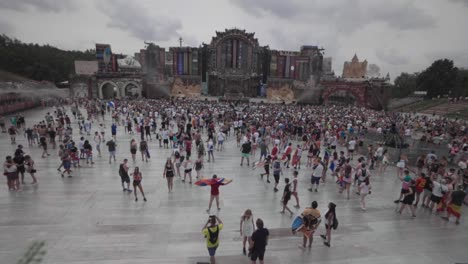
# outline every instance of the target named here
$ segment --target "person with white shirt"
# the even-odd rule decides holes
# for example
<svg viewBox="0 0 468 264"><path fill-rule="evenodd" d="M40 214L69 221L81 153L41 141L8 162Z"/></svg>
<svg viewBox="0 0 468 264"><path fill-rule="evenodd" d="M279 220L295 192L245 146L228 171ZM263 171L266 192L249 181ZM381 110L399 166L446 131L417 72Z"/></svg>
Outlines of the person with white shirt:
<svg viewBox="0 0 468 264"><path fill-rule="evenodd" d="M224 143L224 139L225 141L226 135L221 131L219 131L217 135L217 139L218 143L217 146L217 151L223 151Z"/></svg>
<svg viewBox="0 0 468 264"><path fill-rule="evenodd" d="M98 153L98 157L101 157L101 153L100 146L103 141L101 136L98 131L96 131L93 139L96 145L96 149Z"/></svg>
<svg viewBox="0 0 468 264"><path fill-rule="evenodd" d="M365 178L365 179L359 186L359 191L361 200L360 201L361 209L365 211L366 209L366 203L365 198L366 198L369 193L370 195L371 186L369 180L369 178Z"/></svg>
<svg viewBox="0 0 468 264"><path fill-rule="evenodd" d="M356 146L357 143L355 138L353 136L350 141L348 143L348 155L350 158L350 160L353 160L354 153Z"/></svg>
<svg viewBox="0 0 468 264"><path fill-rule="evenodd" d="M314 161L313 168L312 166L313 171L311 177L311 187L308 189L311 193L314 186L315 186L314 190L316 191L314 192L318 192L318 188L320 180L322 176L324 170L324 166L322 165L321 158L319 157Z"/></svg>

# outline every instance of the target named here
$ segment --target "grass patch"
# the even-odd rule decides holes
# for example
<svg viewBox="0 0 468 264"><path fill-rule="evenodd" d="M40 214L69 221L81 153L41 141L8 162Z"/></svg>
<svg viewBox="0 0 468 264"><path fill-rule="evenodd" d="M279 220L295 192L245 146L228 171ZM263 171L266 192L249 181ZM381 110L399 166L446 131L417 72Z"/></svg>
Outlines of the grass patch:
<svg viewBox="0 0 468 264"><path fill-rule="evenodd" d="M448 99L438 99L436 100L426 100L420 101L410 105L402 107L401 109L398 109L398 111L403 112L420 112L436 106L439 105L443 104L448 103Z"/></svg>
<svg viewBox="0 0 468 264"><path fill-rule="evenodd" d="M468 107L459 111L454 112L446 114L445 117L453 119L457 119L468 120Z"/></svg>

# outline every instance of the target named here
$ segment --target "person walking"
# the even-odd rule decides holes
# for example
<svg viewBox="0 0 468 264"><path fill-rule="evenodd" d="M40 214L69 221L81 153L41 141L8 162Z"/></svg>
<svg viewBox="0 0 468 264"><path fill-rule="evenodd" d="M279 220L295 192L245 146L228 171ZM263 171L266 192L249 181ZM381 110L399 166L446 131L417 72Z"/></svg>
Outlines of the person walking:
<svg viewBox="0 0 468 264"><path fill-rule="evenodd" d="M207 147L208 161L206 162L211 162L212 159L214 163L215 162L214 153L214 144L212 139L211 138L208 140Z"/></svg>
<svg viewBox="0 0 468 264"><path fill-rule="evenodd" d="M298 171L294 171L293 174L294 177L292 183L292 196L295 197L296 203L295 208L300 208L298 194L297 190L298 184Z"/></svg>
<svg viewBox="0 0 468 264"><path fill-rule="evenodd" d="M249 159L251 150L251 148L252 150L250 141L247 140L246 142L242 144L241 149L241 161L240 166L243 166L244 157L247 161L247 166L249 166Z"/></svg>
<svg viewBox="0 0 468 264"><path fill-rule="evenodd" d="M116 148L117 144L115 143L114 139L111 138L106 144L108 148L109 156L109 164L111 164L112 157L114 160L114 164L116 161Z"/></svg>
<svg viewBox="0 0 468 264"><path fill-rule="evenodd" d="M455 216L456 218L456 222L457 226L460 222L461 214L461 210L462 204L466 196L466 192L463 190L463 186L461 185L458 190L452 192L450 202L447 208L447 215L444 217L442 217L444 220L449 221L451 215Z"/></svg>
<svg viewBox="0 0 468 264"><path fill-rule="evenodd" d="M170 157L168 158L167 159L164 167L163 178L165 178L167 180L168 190L170 192L172 192L173 188L173 180L175 173L175 171L174 166Z"/></svg>
<svg viewBox="0 0 468 264"><path fill-rule="evenodd" d="M141 154L142 160L143 161L144 161L148 162L149 154L148 145L146 141L145 140L141 140L143 141L140 141L140 146L139 146Z"/></svg>
<svg viewBox="0 0 468 264"><path fill-rule="evenodd" d="M365 198L366 200L367 195L371 193L371 187L370 182L368 177L359 185L360 201L361 208L364 212L366 209L366 203Z"/></svg>
<svg viewBox="0 0 468 264"><path fill-rule="evenodd" d="M278 187L280 176L280 174L284 173L282 171L281 161L278 155L273 163L272 168L273 166L273 174L275 182L274 191L275 192L279 191L278 190L277 185Z"/></svg>
<svg viewBox="0 0 468 264"><path fill-rule="evenodd" d="M272 158L269 154L265 159L263 167L265 171L265 172L260 174L260 175L263 181L263 176L266 175L267 177L267 183L270 183L269 176L270 178L270 169Z"/></svg>
<svg viewBox="0 0 468 264"><path fill-rule="evenodd" d="M285 178L285 185L282 198L281 201L283 206L283 210L280 213L284 214L286 209L291 215L292 217L293 213L287 205L291 197L292 193L291 189L291 185L289 181L289 178Z"/></svg>
<svg viewBox="0 0 468 264"><path fill-rule="evenodd" d="M137 193L137 188L139 189L143 197L143 199L146 203L147 200L145 196L141 182L142 180L142 174L139 170L139 167L135 167L134 172L130 174L133 176L133 184L134 190L135 202L139 201L138 200Z"/></svg>
<svg viewBox="0 0 468 264"><path fill-rule="evenodd" d="M100 148L102 141L103 143L103 138L101 136L98 132L99 131L96 131L93 139L96 145L96 150L98 153L98 157L101 157L101 148Z"/></svg>
<svg viewBox="0 0 468 264"><path fill-rule="evenodd" d="M207 222L202 229L202 233L206 239L206 243L208 251L210 258L210 262L211 264L215 264L216 263L215 258L216 251L219 245L219 234L220 232L223 228L223 223L221 219L214 215L210 215L208 220Z"/></svg>
<svg viewBox="0 0 468 264"><path fill-rule="evenodd" d="M128 173L129 168L128 167L127 162L128 164L128 159L124 159L122 163L120 164L119 169L119 175L121 178L121 182L123 190L123 192L131 192L133 191L129 188L130 184L130 179ZM125 182L127 186L127 188L125 188Z"/></svg>
<svg viewBox="0 0 468 264"><path fill-rule="evenodd" d="M26 172L28 172L31 176L33 180L34 181L30 184L34 184L33 185L38 183L35 174L37 171L34 166L34 162L30 156L28 155L26 155L25 158L25 166Z"/></svg>
<svg viewBox="0 0 468 264"><path fill-rule="evenodd" d="M401 206L398 212L399 212L400 215L402 212L406 207L408 205L412 213L412 217L416 217L415 212L415 208L413 204L413 203L415 199L415 181L410 179L408 191L403 194L404 197L401 203Z"/></svg>
<svg viewBox="0 0 468 264"><path fill-rule="evenodd" d="M324 168L324 167L321 163L320 157L319 157L315 159L313 167L312 166L313 171L311 177L311 187L308 189L311 193L313 188L315 186L314 190L316 191L314 192L318 192L318 188L322 175Z"/></svg>
<svg viewBox="0 0 468 264"><path fill-rule="evenodd" d="M264 223L262 219L258 218L256 221L256 224L257 230L254 231L251 238L250 249L249 247L251 263L256 264L256 262L258 258L260 264L264 264L264 257L266 249L266 247L268 243L269 233L268 229L264 228Z"/></svg>
<svg viewBox="0 0 468 264"><path fill-rule="evenodd" d="M136 155L138 147L138 145L135 139L132 139L130 143L130 150L133 163L137 162L136 161Z"/></svg>
<svg viewBox="0 0 468 264"><path fill-rule="evenodd" d="M324 243L325 246L330 247L331 239L331 228L336 229L337 225L334 223L337 223L336 216L335 207L336 209L336 204L330 202L328 206L328 210L325 215L325 224L326 234L322 234L319 236L325 240Z"/></svg>
<svg viewBox="0 0 468 264"><path fill-rule="evenodd" d="M246 244L248 240L249 243L249 249L251 245L251 237L255 229L252 212L250 209L247 209L241 217L240 224L240 234L243 239L243 254L247 256Z"/></svg>
<svg viewBox="0 0 468 264"><path fill-rule="evenodd" d="M185 182L187 175L189 176L189 183L192 184L192 163L189 159L185 159L183 163L184 171L184 179L183 177L182 182Z"/></svg>
<svg viewBox="0 0 468 264"><path fill-rule="evenodd" d="M201 171L204 166L203 164L203 160L200 156L195 162L194 164L194 168L196 172L196 177L197 179L201 179L202 176Z"/></svg>

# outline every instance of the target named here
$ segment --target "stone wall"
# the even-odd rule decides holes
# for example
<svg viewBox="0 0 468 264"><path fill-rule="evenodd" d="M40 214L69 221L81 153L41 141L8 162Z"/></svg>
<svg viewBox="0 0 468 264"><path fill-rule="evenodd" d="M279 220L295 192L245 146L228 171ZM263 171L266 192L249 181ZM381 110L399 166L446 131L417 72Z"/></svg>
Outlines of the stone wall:
<svg viewBox="0 0 468 264"><path fill-rule="evenodd" d="M175 77L173 85L172 83L171 95L174 96L196 97L199 97L201 94L201 84L196 82L184 82L181 78Z"/></svg>

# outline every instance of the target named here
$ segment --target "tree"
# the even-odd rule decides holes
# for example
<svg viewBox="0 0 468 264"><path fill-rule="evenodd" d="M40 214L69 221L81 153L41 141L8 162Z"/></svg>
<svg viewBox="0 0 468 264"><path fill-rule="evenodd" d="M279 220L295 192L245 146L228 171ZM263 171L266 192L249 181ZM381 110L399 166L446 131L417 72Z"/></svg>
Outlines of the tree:
<svg viewBox="0 0 468 264"><path fill-rule="evenodd" d="M460 97L460 96L464 97L468 97L468 70L464 69L460 69L458 72L456 82L456 84L451 94L451 96L456 97Z"/></svg>
<svg viewBox="0 0 468 264"><path fill-rule="evenodd" d="M403 72L394 80L394 86L392 90L392 97L401 98L405 97L412 94L413 92L418 90L417 87L417 80L419 73L415 73L411 74Z"/></svg>
<svg viewBox="0 0 468 264"><path fill-rule="evenodd" d="M40 81L45 80L55 82L60 82L68 80L70 74L74 73L74 60L95 60L95 50L92 49L84 51L68 51L59 49L50 45L26 44L16 39L12 39L5 35L0 35L0 69Z"/></svg>
<svg viewBox="0 0 468 264"><path fill-rule="evenodd" d="M421 73L419 75L417 79L417 86L422 90L427 91L427 96L430 98L446 95L450 93L455 87L457 78L458 69L454 65L452 60L446 59L442 59L436 61L429 67Z"/></svg>

